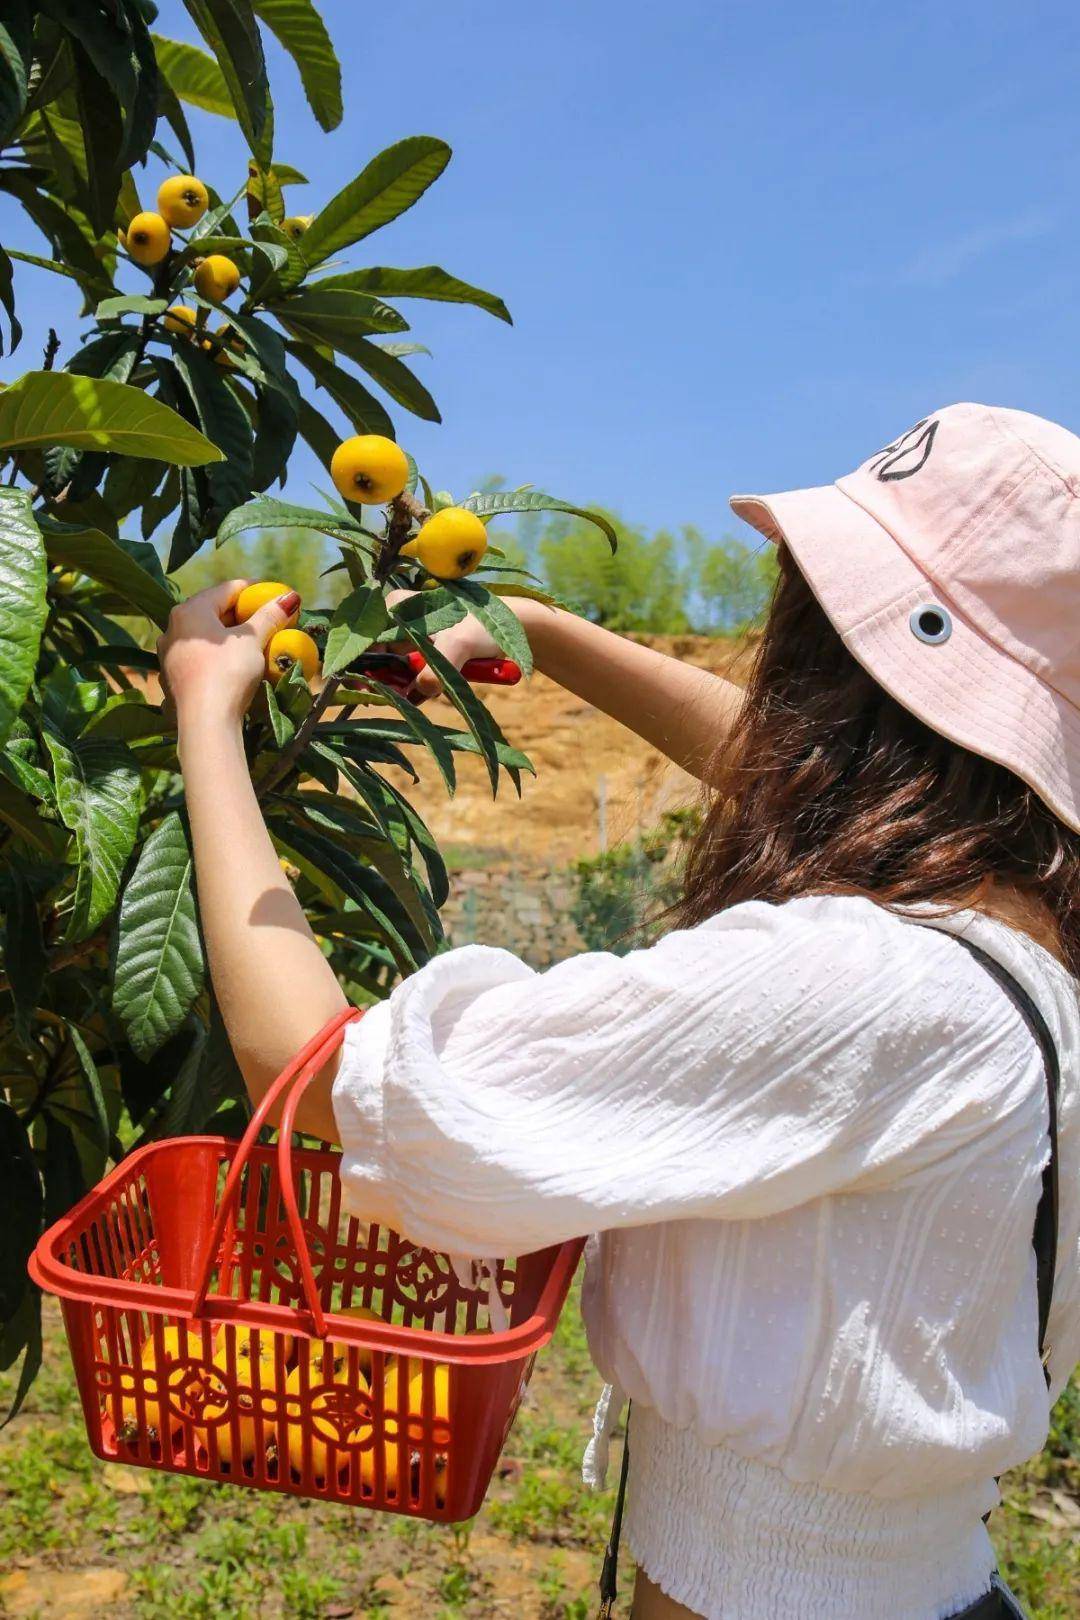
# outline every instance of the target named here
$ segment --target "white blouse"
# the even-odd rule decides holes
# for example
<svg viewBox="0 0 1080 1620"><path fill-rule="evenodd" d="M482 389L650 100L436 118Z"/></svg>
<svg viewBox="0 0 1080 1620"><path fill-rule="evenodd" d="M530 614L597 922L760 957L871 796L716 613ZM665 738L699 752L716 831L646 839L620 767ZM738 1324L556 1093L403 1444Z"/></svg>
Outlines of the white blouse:
<svg viewBox="0 0 1080 1620"><path fill-rule="evenodd" d="M651 1575L675 1598L726 1620L765 1620L783 1609L863 1620L895 1614L937 1620L984 1590L994 1561L978 1518L994 1498L993 1477L1041 1448L1049 1401L1038 1357L1032 1226L1049 1141L1042 1057L1014 1003L964 949L861 898L816 898L741 905L626 957L585 953L539 974L505 951L472 945L437 957L349 1030L332 1098L343 1144L342 1187L347 1208L441 1250L467 1256L522 1253L584 1233L601 1234L590 1246L582 1306L598 1369L634 1400L629 1539ZM1059 1260L1050 1332L1054 1395L1080 1357L1080 1012L1076 982L1044 951L1002 924L966 912L935 924L966 935L1005 964L1041 1007L1061 1056Z"/></svg>

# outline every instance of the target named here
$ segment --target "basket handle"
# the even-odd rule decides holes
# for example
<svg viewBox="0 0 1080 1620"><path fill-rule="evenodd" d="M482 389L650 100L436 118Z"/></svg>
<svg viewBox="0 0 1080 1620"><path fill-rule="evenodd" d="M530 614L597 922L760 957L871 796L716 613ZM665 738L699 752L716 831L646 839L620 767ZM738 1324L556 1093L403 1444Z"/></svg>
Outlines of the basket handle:
<svg viewBox="0 0 1080 1620"><path fill-rule="evenodd" d="M291 1171L291 1138L296 1111L302 1094L343 1039L345 1027L362 1016L362 1009L347 1007L338 1012L300 1051L270 1085L252 1116L230 1166L216 1218L205 1249L199 1281L192 1302L192 1316L200 1316L205 1310L215 1256L229 1247L234 1231L241 1179L260 1132L272 1108L284 1092L288 1091L279 1131L278 1152L280 1189L290 1233L296 1250L305 1301L317 1336L325 1337L326 1322L302 1228Z"/></svg>

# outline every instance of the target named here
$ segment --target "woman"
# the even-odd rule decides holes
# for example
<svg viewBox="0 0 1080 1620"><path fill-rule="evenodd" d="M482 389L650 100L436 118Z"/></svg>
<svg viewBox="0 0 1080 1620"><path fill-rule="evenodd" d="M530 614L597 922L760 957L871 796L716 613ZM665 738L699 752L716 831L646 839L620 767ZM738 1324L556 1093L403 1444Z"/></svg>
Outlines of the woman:
<svg viewBox="0 0 1080 1620"><path fill-rule="evenodd" d="M962 405L940 411L834 486L733 505L780 546L780 582L747 694L556 611L519 603L539 667L705 777L712 793L674 929L656 945L621 958L590 952L537 975L507 952L473 945L438 957L351 1028L339 1064L308 1093L304 1128L343 1144L342 1186L350 1209L454 1254L518 1253L593 1231L583 1302L596 1365L633 1401L627 1535L639 1563L636 1620L770 1620L787 1614L849 1620L1005 1615L983 1517L996 1499L995 1477L1043 1445L1049 1406L1080 1354L1080 1022L1075 976L1080 969L1080 439L1025 413ZM239 630L220 623L239 581L178 607L160 650L176 706L209 961L226 1024L253 1097L344 1001L273 854L248 778L239 725L262 672L262 645L296 603L271 604ZM1048 1066L1060 1062L1058 1261L1044 1380L1032 1235L1048 1153ZM471 619L443 635L456 663L494 649ZM1032 1025L1042 1015L1052 1043L1045 1055Z"/></svg>

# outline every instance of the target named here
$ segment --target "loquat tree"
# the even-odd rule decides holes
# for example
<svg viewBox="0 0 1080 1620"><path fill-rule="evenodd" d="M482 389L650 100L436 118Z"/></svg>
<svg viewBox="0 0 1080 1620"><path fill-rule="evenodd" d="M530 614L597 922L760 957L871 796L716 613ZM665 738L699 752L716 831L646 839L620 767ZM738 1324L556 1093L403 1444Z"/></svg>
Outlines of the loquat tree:
<svg viewBox="0 0 1080 1620"><path fill-rule="evenodd" d="M244 1118L242 1091L206 978L173 728L156 692L153 644L179 593L172 575L209 543L272 535L336 549L325 611L310 607L275 653L246 726L247 756L272 835L325 951L351 997L372 1000L441 947L446 868L424 821L380 769L428 749L452 793L459 753L482 757L494 792L530 766L506 741L479 694L439 653L431 637L471 611L527 674L530 650L505 597L541 592L487 540L485 523L496 514L551 510L591 516L530 488L465 496L436 493L398 441L389 406L438 422L437 405L408 362L415 349L396 299L465 303L509 322L502 300L437 268L342 267L342 257L418 201L450 161L446 143L419 135L390 146L309 216L290 210L285 195L305 178L278 158L261 28L270 29L294 60L315 119L328 132L341 120L341 72L330 39L312 0L184 0L201 46L159 33L152 0L7 0L0 18L0 187L39 239L0 249L0 294L9 356L21 342L14 271L26 263L51 273L80 304L87 329L71 354L49 332L43 365L0 387L0 767L0 1157L9 1213L0 1232L0 1367L23 1358L16 1409L41 1362L40 1302L24 1268L43 1223L57 1218L124 1151L151 1137L206 1129L235 1131ZM199 173L186 106L235 119L247 148L238 179ZM313 508L276 496L300 441L324 464L338 495ZM439 725L402 695L409 654L439 673L458 723ZM153 198L141 195L152 162L167 171ZM418 589L395 606L386 597L398 587Z"/></svg>

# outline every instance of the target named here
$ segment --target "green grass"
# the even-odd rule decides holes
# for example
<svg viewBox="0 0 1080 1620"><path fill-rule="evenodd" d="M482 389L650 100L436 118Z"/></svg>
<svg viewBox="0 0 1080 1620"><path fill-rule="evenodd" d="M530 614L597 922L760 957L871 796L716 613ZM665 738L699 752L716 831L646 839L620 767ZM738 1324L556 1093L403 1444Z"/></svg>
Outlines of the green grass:
<svg viewBox="0 0 1080 1620"><path fill-rule="evenodd" d="M100 1608L102 1620L315 1620L349 1611L360 1620L482 1620L512 1613L516 1620L593 1620L596 1582L610 1519L612 1492L595 1498L579 1484L579 1461L597 1385L575 1303L565 1314L552 1347L541 1356L533 1384L506 1448L512 1475L496 1479L482 1513L468 1525L451 1528L208 1484L178 1476L101 1465L88 1451L58 1314L49 1309L46 1364L21 1416L0 1437L0 1570L28 1579L43 1599L35 1611L44 1620L63 1612L47 1601L51 1574L82 1569L122 1571L124 1594ZM1080 1392L1074 1384L1058 1404L1048 1450L1028 1468L1005 1481L1006 1505L991 1520L1004 1571L1037 1620L1075 1620L1080 1606ZM79 1611L79 1620L98 1620L97 1611ZM624 1588L634 1573L625 1559Z"/></svg>

